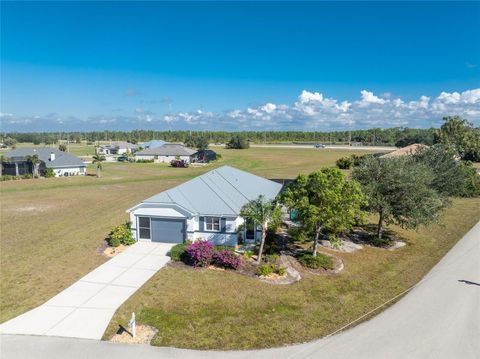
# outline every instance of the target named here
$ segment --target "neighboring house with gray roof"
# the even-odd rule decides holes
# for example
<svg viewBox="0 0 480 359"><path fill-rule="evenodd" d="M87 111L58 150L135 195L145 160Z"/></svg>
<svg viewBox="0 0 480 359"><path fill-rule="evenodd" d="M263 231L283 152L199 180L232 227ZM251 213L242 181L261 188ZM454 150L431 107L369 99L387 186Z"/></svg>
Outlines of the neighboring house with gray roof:
<svg viewBox="0 0 480 359"><path fill-rule="evenodd" d="M42 176L47 168L51 168L53 171L56 177L66 176L85 175L86 173L86 164L79 158L67 152L63 152L55 148L43 147L36 147L26 148L18 148L4 154L8 158L8 162L3 164L4 170L3 174L12 175L32 174L32 167L28 159L29 156L37 155L40 161L39 171Z"/></svg>
<svg viewBox="0 0 480 359"><path fill-rule="evenodd" d="M150 148L155 148L160 147L166 144L167 144L167 142L162 140L152 140L150 141L141 143L140 146L145 149Z"/></svg>
<svg viewBox="0 0 480 359"><path fill-rule="evenodd" d="M158 147L153 147L149 148L136 152L134 156L136 160L152 160L157 163L166 162L168 163L175 159L182 160L188 163L192 162L196 157L197 150L192 149L180 144L174 144L168 143Z"/></svg>
<svg viewBox="0 0 480 359"><path fill-rule="evenodd" d="M127 210L132 224L132 232L136 240L158 242L179 243L201 239L207 239L217 244L236 245L240 239L250 243L260 239L261 232L257 224L246 221L240 216L240 209L248 202L257 198L262 195L269 199L274 199L282 188L281 184L229 166L222 166L175 187L149 198ZM242 224L244 228L239 237L237 233Z"/></svg>
<svg viewBox="0 0 480 359"><path fill-rule="evenodd" d="M138 148L138 146L128 142L122 141L118 141L107 144L101 145L97 147L97 152L98 154L107 155L121 155L127 153L132 153L133 151L134 150Z"/></svg>

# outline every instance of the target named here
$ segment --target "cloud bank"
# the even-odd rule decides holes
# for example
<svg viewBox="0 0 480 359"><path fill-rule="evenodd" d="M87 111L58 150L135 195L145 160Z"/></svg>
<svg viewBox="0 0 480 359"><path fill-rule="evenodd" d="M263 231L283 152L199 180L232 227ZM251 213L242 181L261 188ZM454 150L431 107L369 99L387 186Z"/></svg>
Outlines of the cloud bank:
<svg viewBox="0 0 480 359"><path fill-rule="evenodd" d="M351 101L330 98L321 93L304 90L292 104L285 104L268 102L255 107L250 107L219 112L212 112L204 110L163 114L157 114L143 107L136 107L132 110L131 115L115 116L99 115L86 118L78 118L74 116L65 116L55 113L31 116L17 116L11 113L0 113L0 121L3 132L22 131L77 131L151 129L162 130L187 129L198 130L288 130L322 131L384 127L438 127L442 122L442 116L458 115L473 122L476 126L480 126L480 88L458 92L442 92L436 97L422 96L416 100L406 101L389 93L377 95L367 90L361 90L359 99Z"/></svg>

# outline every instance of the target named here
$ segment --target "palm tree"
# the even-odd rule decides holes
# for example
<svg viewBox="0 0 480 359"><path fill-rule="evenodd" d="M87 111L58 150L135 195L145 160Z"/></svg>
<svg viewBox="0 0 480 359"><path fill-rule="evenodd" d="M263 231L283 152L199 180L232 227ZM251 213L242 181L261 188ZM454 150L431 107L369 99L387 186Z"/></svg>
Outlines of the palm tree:
<svg viewBox="0 0 480 359"><path fill-rule="evenodd" d="M280 213L277 208L276 203L272 200L267 200L262 194L258 198L247 203L241 208L240 215L245 219L253 220L252 221L257 224L261 224L262 230L262 234L259 252L257 260L257 263L260 264L262 259L262 255L265 242L267 227L268 222L277 219Z"/></svg>
<svg viewBox="0 0 480 359"><path fill-rule="evenodd" d="M41 162L37 154L33 154L35 155L27 156L26 160L32 165L32 173L33 177L38 177L38 168Z"/></svg>
<svg viewBox="0 0 480 359"><path fill-rule="evenodd" d="M99 154L95 154L92 158L93 158L93 164L96 164L97 176L97 178L100 178L100 172L102 168L102 162L106 160L105 156Z"/></svg>
<svg viewBox="0 0 480 359"><path fill-rule="evenodd" d="M8 163L10 162L9 158L4 155L5 154L0 154L0 177L2 176L3 172L3 165L4 163Z"/></svg>

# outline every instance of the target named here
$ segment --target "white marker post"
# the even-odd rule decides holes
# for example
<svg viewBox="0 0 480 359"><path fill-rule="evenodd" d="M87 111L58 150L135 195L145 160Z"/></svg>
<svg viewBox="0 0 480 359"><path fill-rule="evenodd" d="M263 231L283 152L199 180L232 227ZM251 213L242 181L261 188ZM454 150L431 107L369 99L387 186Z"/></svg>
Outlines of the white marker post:
<svg viewBox="0 0 480 359"><path fill-rule="evenodd" d="M134 339L136 336L136 323L135 314L133 311L132 316L128 324L131 329L132 335Z"/></svg>

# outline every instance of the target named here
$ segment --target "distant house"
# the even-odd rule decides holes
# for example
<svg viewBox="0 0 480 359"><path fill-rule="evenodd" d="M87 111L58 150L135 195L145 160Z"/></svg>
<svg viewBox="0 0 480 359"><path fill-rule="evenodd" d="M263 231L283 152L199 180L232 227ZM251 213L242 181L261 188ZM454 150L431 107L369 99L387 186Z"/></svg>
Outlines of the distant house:
<svg viewBox="0 0 480 359"><path fill-rule="evenodd" d="M8 162L3 164L3 174L20 176L19 175L32 174L32 166L28 160L28 156L37 155L40 161L39 171L42 176L47 168L51 168L53 171L56 177L66 176L85 175L86 173L86 164L79 158L67 152L62 152L57 149L48 147L42 148L39 147L35 148L17 148L4 154L8 158Z"/></svg>
<svg viewBox="0 0 480 359"><path fill-rule="evenodd" d="M247 243L257 242L261 237L261 231L258 227L258 223L246 220L240 216L241 209L245 204L261 195L269 199L274 199L282 188L281 184L229 166L224 166L213 170L175 187L149 198L127 210L132 224L132 233L137 241L179 243L201 239L206 239L216 244L237 245L239 239Z"/></svg>
<svg viewBox="0 0 480 359"><path fill-rule="evenodd" d="M184 146L179 144L172 144L168 143L158 147L153 147L149 148L136 152L134 156L136 160L152 160L157 163L166 162L170 162L175 159L182 160L188 163L195 161L196 155L198 151Z"/></svg>
<svg viewBox="0 0 480 359"><path fill-rule="evenodd" d="M412 155L416 153L419 150L428 146L421 144L413 144L408 146L407 146L393 151L388 153L381 156L382 158L386 158L399 157L407 155Z"/></svg>
<svg viewBox="0 0 480 359"><path fill-rule="evenodd" d="M158 148L168 143L162 140L152 140L150 141L141 143L140 146L141 147L145 149L152 148Z"/></svg>
<svg viewBox="0 0 480 359"><path fill-rule="evenodd" d="M107 155L121 155L127 153L132 153L134 149L138 148L138 146L128 142L122 141L119 141L115 142L110 143L112 144L101 145L97 147L97 152L98 154Z"/></svg>

